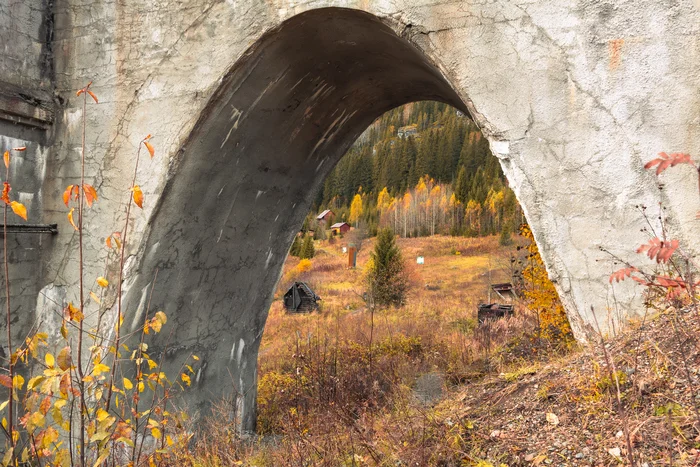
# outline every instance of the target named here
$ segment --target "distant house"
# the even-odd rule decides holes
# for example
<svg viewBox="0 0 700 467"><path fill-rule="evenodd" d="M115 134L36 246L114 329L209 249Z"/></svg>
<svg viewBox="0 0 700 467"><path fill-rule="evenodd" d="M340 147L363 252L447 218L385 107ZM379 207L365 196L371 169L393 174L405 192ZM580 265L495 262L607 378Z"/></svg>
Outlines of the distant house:
<svg viewBox="0 0 700 467"><path fill-rule="evenodd" d="M297 313L310 312L318 308L318 301L322 299L315 294L307 284L303 282L295 282L285 294L284 297L284 305L287 311Z"/></svg>
<svg viewBox="0 0 700 467"><path fill-rule="evenodd" d="M341 223L336 223L331 226L331 231L332 229L333 234L337 235L338 234L343 234L349 231L351 227L348 223L344 222L339 222Z"/></svg>
<svg viewBox="0 0 700 467"><path fill-rule="evenodd" d="M327 209L322 212L316 217L317 221L326 221L331 218L334 217L334 213L331 210Z"/></svg>
<svg viewBox="0 0 700 467"><path fill-rule="evenodd" d="M405 127L400 127L397 132L397 136L400 138L406 138L410 136L415 136L418 132L418 128L417 124L411 124L413 125L403 126Z"/></svg>

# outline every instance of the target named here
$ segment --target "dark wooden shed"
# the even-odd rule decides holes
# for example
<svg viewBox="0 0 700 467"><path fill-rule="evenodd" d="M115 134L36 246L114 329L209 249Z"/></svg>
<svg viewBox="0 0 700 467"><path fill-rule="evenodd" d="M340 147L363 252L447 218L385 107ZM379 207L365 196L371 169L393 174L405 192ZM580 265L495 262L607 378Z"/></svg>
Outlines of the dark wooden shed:
<svg viewBox="0 0 700 467"><path fill-rule="evenodd" d="M302 282L295 282L285 294L283 299L285 308L288 312L297 313L306 313L311 312L318 308L318 301L322 299L314 293L306 283Z"/></svg>
<svg viewBox="0 0 700 467"><path fill-rule="evenodd" d="M506 317L507 316L512 316L514 313L514 305L505 305L499 304L493 303L495 304L480 304L478 307L478 323L481 324L489 320L494 320Z"/></svg>
<svg viewBox="0 0 700 467"><path fill-rule="evenodd" d="M517 299L515 292L511 283L499 283L497 284L492 284L491 289L501 298L506 301L511 302Z"/></svg>

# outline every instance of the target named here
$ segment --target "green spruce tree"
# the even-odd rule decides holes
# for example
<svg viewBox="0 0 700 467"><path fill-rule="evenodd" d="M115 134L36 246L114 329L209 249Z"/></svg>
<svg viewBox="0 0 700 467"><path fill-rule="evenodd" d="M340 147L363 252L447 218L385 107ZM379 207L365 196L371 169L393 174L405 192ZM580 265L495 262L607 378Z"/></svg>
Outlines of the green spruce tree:
<svg viewBox="0 0 700 467"><path fill-rule="evenodd" d="M290 249L289 255L299 257L301 251L302 243L300 235L296 235Z"/></svg>
<svg viewBox="0 0 700 467"><path fill-rule="evenodd" d="M368 277L369 290L374 303L379 306L401 306L405 303L408 283L402 256L398 246L392 229L388 228L378 231L376 244L371 256L372 262Z"/></svg>
<svg viewBox="0 0 700 467"><path fill-rule="evenodd" d="M313 239L310 235L306 235L304 239L302 245L299 255L300 259L312 259L315 254L315 250L314 246Z"/></svg>

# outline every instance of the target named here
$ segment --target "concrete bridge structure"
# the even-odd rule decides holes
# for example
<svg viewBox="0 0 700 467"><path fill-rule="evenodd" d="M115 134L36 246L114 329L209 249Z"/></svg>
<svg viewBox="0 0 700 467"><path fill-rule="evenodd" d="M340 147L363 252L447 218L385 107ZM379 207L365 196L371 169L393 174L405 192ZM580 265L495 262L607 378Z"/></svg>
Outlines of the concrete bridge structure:
<svg viewBox="0 0 700 467"><path fill-rule="evenodd" d="M0 3L0 138L1 149L26 144L29 148L12 170L14 192L27 204L31 223L59 224L58 236L11 234L12 292L18 338L35 322L54 333L60 324L58 313L67 301L77 302L77 236L67 221L61 193L79 179L82 102L74 93L91 80L100 103L87 105L87 177L101 198L86 214L86 282L105 274L105 237L122 227L138 142L149 133L158 155L139 165L137 182L145 193L144 209L138 211L129 234L125 304L127 332L138 328L152 287L151 309L166 311L173 334L166 332L151 347L169 345L168 364L175 370L191 351L201 356L188 400L196 410L223 396L234 396L241 431L254 428L257 353L273 291L289 246L325 176L363 130L384 111L415 100L438 99L470 114L482 129L518 197L578 338L585 339L595 311L601 326L612 332L625 317L641 311L641 291L628 282L610 289L607 278L616 267L600 247L640 265L645 262L632 251L649 236L639 230L646 224L638 205L648 205L654 226L658 203L665 205L669 231L691 252L697 251L698 176L687 166L663 174L664 190L642 166L660 151L687 152L700 158L700 6L693 0L345 0L325 1L303 0L10 0ZM101 305L113 325L115 316L114 286ZM114 285L117 265L109 264L107 274Z"/></svg>

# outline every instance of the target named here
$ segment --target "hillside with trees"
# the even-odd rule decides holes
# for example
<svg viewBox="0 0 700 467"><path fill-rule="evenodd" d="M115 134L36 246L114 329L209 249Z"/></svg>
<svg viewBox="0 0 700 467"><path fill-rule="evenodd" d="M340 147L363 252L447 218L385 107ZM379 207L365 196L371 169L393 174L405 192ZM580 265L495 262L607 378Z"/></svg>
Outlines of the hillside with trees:
<svg viewBox="0 0 700 467"><path fill-rule="evenodd" d="M381 227L390 227L404 238L440 234L479 236L501 233L507 235L523 222L522 213L513 192L508 186L497 159L491 154L488 142L471 119L448 105L436 102L426 101L408 104L388 112L370 126L332 171L318 195L308 221L314 220L313 214L327 208L336 214L335 221L346 221L355 226L362 224L373 235Z"/></svg>

